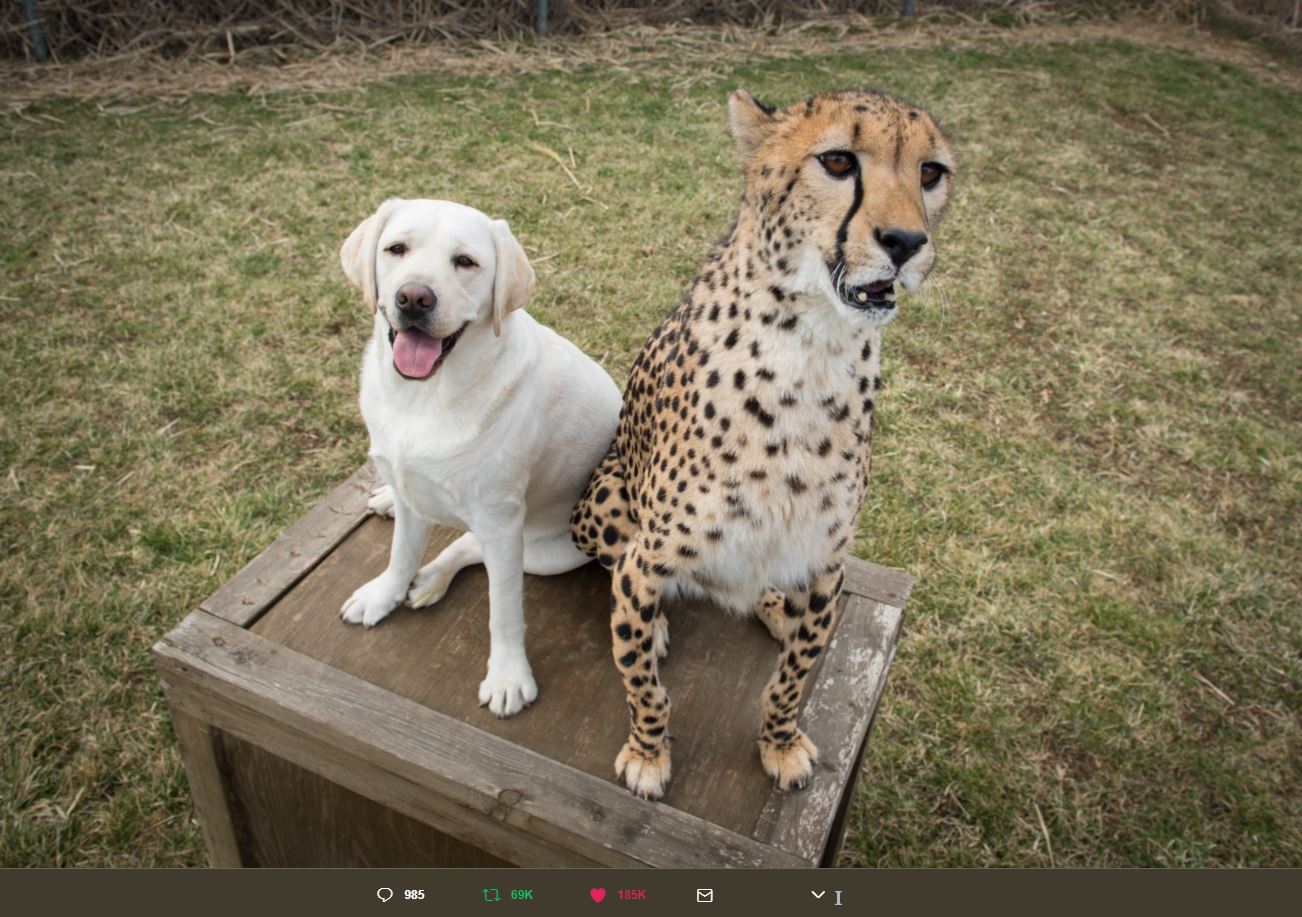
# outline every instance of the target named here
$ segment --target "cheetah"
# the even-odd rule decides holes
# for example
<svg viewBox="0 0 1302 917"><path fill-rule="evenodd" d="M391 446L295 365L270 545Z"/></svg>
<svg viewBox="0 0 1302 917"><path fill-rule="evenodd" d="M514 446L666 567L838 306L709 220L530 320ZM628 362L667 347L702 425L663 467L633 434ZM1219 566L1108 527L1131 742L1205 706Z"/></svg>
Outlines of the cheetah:
<svg viewBox="0 0 1302 917"><path fill-rule="evenodd" d="M616 775L639 797L660 798L670 780L669 699L657 670L670 636L662 605L675 596L704 596L735 613L757 615L781 646L777 667L763 693L758 749L762 768L783 791L806 786L819 752L796 722L806 678L836 625L845 551L851 544L868 479L869 428L878 392L881 330L897 313L895 286L916 290L935 263L933 232L953 188L955 163L948 141L928 111L877 91L831 91L779 111L740 89L729 98L730 125L746 180L740 215L678 306L649 338L631 370L615 439L570 518L574 543L612 573L612 651L627 692L631 734L615 760Z"/></svg>

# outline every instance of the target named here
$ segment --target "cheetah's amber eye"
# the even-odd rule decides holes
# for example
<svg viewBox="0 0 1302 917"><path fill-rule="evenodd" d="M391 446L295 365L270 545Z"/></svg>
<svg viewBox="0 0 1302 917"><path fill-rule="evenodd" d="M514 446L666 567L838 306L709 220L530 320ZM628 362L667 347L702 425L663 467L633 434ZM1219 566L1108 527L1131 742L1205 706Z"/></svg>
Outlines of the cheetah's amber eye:
<svg viewBox="0 0 1302 917"><path fill-rule="evenodd" d="M857 161L852 153L846 151L834 150L819 155L818 159L828 173L835 178L845 178L852 174L857 168Z"/></svg>
<svg viewBox="0 0 1302 917"><path fill-rule="evenodd" d="M931 190L937 186L945 172L949 170L946 167L938 163L932 162L924 162L921 167L921 181L922 187L926 190Z"/></svg>

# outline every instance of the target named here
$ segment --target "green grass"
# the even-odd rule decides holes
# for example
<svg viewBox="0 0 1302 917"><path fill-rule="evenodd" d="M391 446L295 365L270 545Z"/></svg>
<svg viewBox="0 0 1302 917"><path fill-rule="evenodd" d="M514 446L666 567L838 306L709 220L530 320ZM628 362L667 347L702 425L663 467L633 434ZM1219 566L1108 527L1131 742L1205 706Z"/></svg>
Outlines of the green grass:
<svg viewBox="0 0 1302 917"><path fill-rule="evenodd" d="M740 185L724 128L726 92L739 83L780 102L839 85L872 83L928 104L949 128L961 157L960 191L940 235L941 266L887 333L872 486L856 552L920 577L852 813L843 864L1038 865L1064 865L1302 864L1302 538L1299 534L1302 429L1296 351L1302 328L1302 99L1224 64L1124 42L884 51L776 61L724 53L707 68L664 64L499 78L408 77L327 95L235 95L129 108L57 100L0 121L0 688L0 866L200 864L203 852L148 651L153 642L365 457L365 433L354 402L358 357L370 324L337 266L338 243L386 195L452 197L509 219L539 268L534 314L574 340L622 381L645 336L672 306L734 214ZM530 140L573 156L583 193Z"/></svg>

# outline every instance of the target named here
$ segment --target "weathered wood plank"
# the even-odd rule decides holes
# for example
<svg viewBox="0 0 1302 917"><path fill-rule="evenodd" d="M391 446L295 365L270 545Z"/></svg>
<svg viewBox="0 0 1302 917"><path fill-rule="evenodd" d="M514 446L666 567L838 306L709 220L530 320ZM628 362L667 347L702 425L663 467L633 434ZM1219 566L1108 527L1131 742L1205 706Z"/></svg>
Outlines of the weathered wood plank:
<svg viewBox="0 0 1302 917"><path fill-rule="evenodd" d="M588 775L391 693L199 611L186 619L157 646L157 657L172 703L195 706L216 725L354 790L404 811L491 853L516 862L520 844L531 839L575 854L574 858L618 866L712 867L807 866L812 863L669 807L636 799L614 783Z"/></svg>
<svg viewBox="0 0 1302 917"><path fill-rule="evenodd" d="M845 563L846 576L843 586L845 592L902 609L906 607L915 581L913 577L903 571L886 567L856 558L849 558Z"/></svg>
<svg viewBox="0 0 1302 917"><path fill-rule="evenodd" d="M801 793L774 792L757 823L755 837L818 865L826 850L845 787L859 767L864 738L883 691L903 615L901 608L851 595L843 608L841 620L824 653L824 661L803 706L799 723L821 752L814 779Z"/></svg>
<svg viewBox="0 0 1302 917"><path fill-rule="evenodd" d="M212 732L205 723L180 709L171 708L170 715L189 783L192 798L205 841L210 865L216 868L229 868L242 866L240 847L231 817L226 783Z"/></svg>
<svg viewBox="0 0 1302 917"><path fill-rule="evenodd" d="M855 753L854 758L859 763L851 769L848 782L845 784L820 865L822 867L833 867L843 844L849 817L857 786L863 770L863 762L876 718L875 711L859 748Z"/></svg>
<svg viewBox="0 0 1302 917"><path fill-rule="evenodd" d="M624 687L612 659L609 614L610 575L595 564L556 577L525 576L524 588L527 648L540 693L536 703L517 716L501 721L478 703L477 690L489 654L487 578L481 565L461 571L437 605L422 609L400 608L373 630L340 623L337 609L356 587L379 573L386 566L393 522L372 517L251 626L254 633L469 725L609 782L614 782L613 762L628 733ZM673 779L662 803L747 836L772 789L755 752L764 686L777 664L779 648L759 621L739 619L706 602L675 602L666 609L672 645L660 671L672 700ZM438 527L426 555L431 556L459 533ZM722 710L719 697L730 698Z"/></svg>
<svg viewBox="0 0 1302 917"><path fill-rule="evenodd" d="M247 625L290 588L354 530L367 516L367 498L376 481L374 470L368 463L359 469L296 522L281 536L199 606L203 610L236 624Z"/></svg>
<svg viewBox="0 0 1302 917"><path fill-rule="evenodd" d="M607 865L570 851L562 846L494 819L482 810L428 789L388 770L374 760L324 743L316 736L210 692L203 677L197 685L168 679L162 683L170 706L210 723L223 735L261 748L274 747L279 757L293 765L424 824L434 826L493 856L509 862L545 867L586 867ZM302 820L282 827L288 834L311 829ZM242 852L247 843L238 830L241 820L232 815ZM242 800L231 798L233 809L242 805Z"/></svg>
<svg viewBox="0 0 1302 917"><path fill-rule="evenodd" d="M289 868L317 867L460 868L510 867L510 863L464 843L431 826L333 782L249 742L218 731L229 789L238 802L233 808L246 866Z"/></svg>

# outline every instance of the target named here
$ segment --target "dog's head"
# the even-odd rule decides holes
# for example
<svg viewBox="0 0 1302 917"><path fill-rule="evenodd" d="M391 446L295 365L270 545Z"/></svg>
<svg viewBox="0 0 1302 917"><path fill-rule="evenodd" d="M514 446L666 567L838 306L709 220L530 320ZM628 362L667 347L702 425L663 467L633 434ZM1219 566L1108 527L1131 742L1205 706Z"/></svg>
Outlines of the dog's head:
<svg viewBox="0 0 1302 917"><path fill-rule="evenodd" d="M448 201L388 199L353 231L343 244L340 256L345 275L359 289L368 308L379 311L387 322L395 369L406 378L426 379L436 371L468 325L491 321L495 333L500 335L504 315L525 305L536 278L524 252L505 221L491 219L476 209Z"/></svg>
<svg viewBox="0 0 1302 917"><path fill-rule="evenodd" d="M769 108L741 89L730 96L731 126L746 174L746 200L759 218L765 246L760 259L786 279L788 290L825 293L846 314L884 325L896 312L894 283L912 291L923 281L935 262L934 230L953 187L954 157L944 135L929 113L919 107L876 91L844 91L824 93L785 109Z"/></svg>

